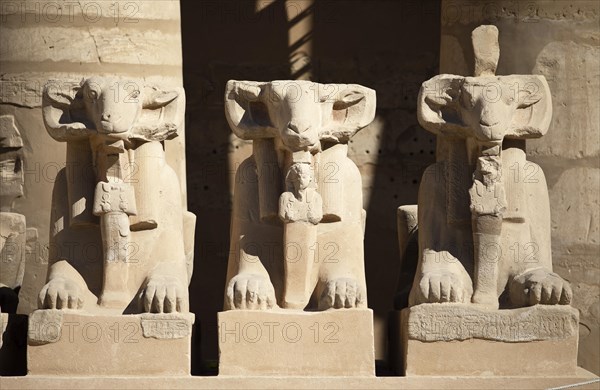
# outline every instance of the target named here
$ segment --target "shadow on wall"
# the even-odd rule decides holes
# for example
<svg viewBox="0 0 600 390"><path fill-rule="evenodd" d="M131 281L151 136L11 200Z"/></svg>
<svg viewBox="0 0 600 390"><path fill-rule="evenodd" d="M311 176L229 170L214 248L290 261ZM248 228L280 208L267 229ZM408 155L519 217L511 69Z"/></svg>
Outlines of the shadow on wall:
<svg viewBox="0 0 600 390"><path fill-rule="evenodd" d="M396 223L397 208L401 205L416 204L419 185L423 170L435 161L435 137L418 125L416 113L417 96L422 82L438 74L440 34L440 1L345 1L316 1L315 6L315 23L313 31L313 74L315 81L326 83L356 83L375 89L377 93L377 111L375 121L356 135L350 142L349 156L358 166L362 175L364 204L367 214L365 241L365 260L369 307L374 310L376 359L386 359L387 317L393 306L399 273L399 256ZM404 279L412 281L412 276Z"/></svg>
<svg viewBox="0 0 600 390"><path fill-rule="evenodd" d="M316 1L312 10L313 30L303 38L312 40L312 59L307 65L314 81L325 83L357 83L377 90L377 120L356 135L350 145L350 157L357 163L363 178L364 207L367 211L365 254L369 305L375 312L376 359L385 359L386 317L393 307L399 264L396 224L396 208L401 205L416 203L420 179L423 169L435 160L435 139L417 125L416 110L417 96L421 83L438 73L440 18L440 1ZM290 71L290 55L297 47L288 45L288 31L303 14L288 24L285 1L226 1L181 1L184 66L184 85L187 95L186 148L189 209L197 215L195 267L190 289L191 308L201 326L202 359L215 362L218 358L216 313L222 309L229 243L232 179L237 164L251 153L250 144L233 137L224 116L223 95L226 81L230 79L263 81L294 78ZM194 373L211 372L210 367L195 366Z"/></svg>
<svg viewBox="0 0 600 390"><path fill-rule="evenodd" d="M190 288L190 308L196 315L200 336L195 339L196 346L201 341L201 356L195 356L193 370L195 374L213 372L212 366L199 367L199 360L214 361L218 360L217 312L222 311L224 288L229 250L229 235L232 189L230 179L235 173L236 165L251 153L251 144L234 138L224 116L223 95L226 83L230 79L266 81L276 79L289 79L287 24L284 1L274 1L259 10L253 1L181 1L184 85L187 97L186 118L186 151L189 210L197 215L195 254L195 266Z"/></svg>

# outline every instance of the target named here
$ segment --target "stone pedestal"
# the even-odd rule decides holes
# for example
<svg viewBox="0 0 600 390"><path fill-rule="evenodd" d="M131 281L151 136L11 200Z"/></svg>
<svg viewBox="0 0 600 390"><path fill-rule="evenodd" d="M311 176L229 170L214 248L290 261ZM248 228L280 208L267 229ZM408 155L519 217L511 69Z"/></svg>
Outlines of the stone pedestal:
<svg viewBox="0 0 600 390"><path fill-rule="evenodd" d="M191 355L191 337L194 314L186 314L87 315L71 310L37 310L29 317L28 346L28 372L33 375L100 376L104 375L173 376L190 375Z"/></svg>
<svg viewBox="0 0 600 390"><path fill-rule="evenodd" d="M470 304L444 304L421 304L395 313L401 317L401 328L404 366L395 368L408 376L421 375L450 376L570 376L576 374L577 364L578 330L579 312L570 306L539 305L511 310L486 310Z"/></svg>
<svg viewBox="0 0 600 390"><path fill-rule="evenodd" d="M353 389L402 390L417 389L421 390L440 389L468 389L472 390L489 389L542 389L563 387L581 390L597 390L600 378L578 367L576 375L565 377L530 377L526 376L514 377L437 377L433 376L423 377L256 377L214 376L158 377L81 377L37 376L15 377L0 377L0 386L1 390L20 389L71 389L75 390L90 389L211 389L273 389L277 390L286 389L335 389L346 390Z"/></svg>
<svg viewBox="0 0 600 390"><path fill-rule="evenodd" d="M373 314L371 309L339 309L320 312L308 312L284 310L253 311L247 310L232 310L218 313L220 358L219 367L219 376L375 376L373 329Z"/></svg>

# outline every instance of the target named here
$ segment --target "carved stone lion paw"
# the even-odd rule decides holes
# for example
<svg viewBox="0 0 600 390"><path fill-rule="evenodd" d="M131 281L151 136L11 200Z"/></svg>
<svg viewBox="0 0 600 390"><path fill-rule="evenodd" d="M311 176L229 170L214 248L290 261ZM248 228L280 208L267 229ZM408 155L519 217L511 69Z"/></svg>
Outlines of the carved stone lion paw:
<svg viewBox="0 0 600 390"><path fill-rule="evenodd" d="M38 297L38 307L41 309L81 309L83 305L83 291L77 283L67 278L62 278L58 277L51 280L43 287Z"/></svg>
<svg viewBox="0 0 600 390"><path fill-rule="evenodd" d="M515 305L520 306L529 306L537 304L546 304L553 305L557 304L566 305L570 304L572 297L572 291L568 282L563 279L557 274L542 268L527 271L515 277L510 284L509 290L511 302Z"/></svg>
<svg viewBox="0 0 600 390"><path fill-rule="evenodd" d="M437 303L448 302L467 303L471 301L471 297L473 293L472 286L470 281L464 281L460 274L449 271L442 271L438 272L427 272L423 274L418 286L417 303Z"/></svg>
<svg viewBox="0 0 600 390"><path fill-rule="evenodd" d="M154 313L189 312L189 300L187 287L179 278L169 275L156 275L150 277L145 287L138 296L141 312Z"/></svg>
<svg viewBox="0 0 600 390"><path fill-rule="evenodd" d="M319 310L325 310L331 308L354 308L363 307L366 305L365 292L361 285L354 279L350 278L341 278L328 281L319 299Z"/></svg>
<svg viewBox="0 0 600 390"><path fill-rule="evenodd" d="M239 309L262 310L270 309L277 306L274 288L272 284L268 278L264 276L253 274L239 274L231 279L227 287L227 300L229 309Z"/></svg>

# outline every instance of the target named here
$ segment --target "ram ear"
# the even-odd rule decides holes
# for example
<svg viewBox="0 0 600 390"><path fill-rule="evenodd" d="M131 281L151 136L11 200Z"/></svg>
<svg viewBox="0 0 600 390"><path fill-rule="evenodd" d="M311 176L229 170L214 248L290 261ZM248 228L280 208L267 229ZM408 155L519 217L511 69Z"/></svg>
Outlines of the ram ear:
<svg viewBox="0 0 600 390"><path fill-rule="evenodd" d="M171 103L178 98L179 94L176 90L170 90L166 91L154 86L147 85L144 89L144 99L142 105L144 109L158 109L163 107Z"/></svg>
<svg viewBox="0 0 600 390"><path fill-rule="evenodd" d="M76 97L79 87L74 87L69 89L65 91L63 88L59 88L52 84L50 84L45 86L44 92L44 96L46 99L48 104L51 104L56 107L70 108Z"/></svg>
<svg viewBox="0 0 600 390"><path fill-rule="evenodd" d="M185 94L182 88L166 88L153 84L147 84L143 86L142 109L139 117L131 132L131 137L134 138L147 141L162 141L176 137L179 130L183 128L185 103Z"/></svg>
<svg viewBox="0 0 600 390"><path fill-rule="evenodd" d="M328 97L321 103L331 105L331 111L324 110L325 115L330 113L330 118L324 118L325 125L320 134L320 140L345 143L357 132L371 123L375 117L376 103L376 92L372 89L356 84L335 84L333 85L320 85L321 90L320 95Z"/></svg>
<svg viewBox="0 0 600 390"><path fill-rule="evenodd" d="M460 134L466 132L466 127L460 118L459 107L459 100L464 77L460 76L442 74L423 83L418 96L417 111L418 120L421 126L427 130L436 134L450 134L455 133Z"/></svg>
<svg viewBox="0 0 600 390"><path fill-rule="evenodd" d="M507 138L518 139L538 138L546 134L551 122L552 112L552 103L550 90L547 82L544 76L538 75L532 75L522 76L502 76L502 81L512 86L516 85L519 87L518 96L517 109L514 115L510 126L506 135Z"/></svg>
<svg viewBox="0 0 600 390"><path fill-rule="evenodd" d="M56 81L50 81L44 87L42 95L42 109L44 124L49 134L58 141L67 141L81 139L85 138L96 131L92 121L88 119L83 102L80 84L70 83L60 83Z"/></svg>
<svg viewBox="0 0 600 390"><path fill-rule="evenodd" d="M269 102L265 97L265 90L269 83L264 83L252 81L245 81L229 80L225 89L225 116L234 134L243 139L269 138L274 136L276 132L272 124L269 112Z"/></svg>

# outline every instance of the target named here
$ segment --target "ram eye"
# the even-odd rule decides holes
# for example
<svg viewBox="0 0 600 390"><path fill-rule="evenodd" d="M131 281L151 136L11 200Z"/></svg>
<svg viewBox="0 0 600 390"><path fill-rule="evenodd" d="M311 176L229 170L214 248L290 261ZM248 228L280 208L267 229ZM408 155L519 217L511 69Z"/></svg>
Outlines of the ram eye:
<svg viewBox="0 0 600 390"><path fill-rule="evenodd" d="M96 90L90 89L88 93L88 97L92 100L97 100L99 95L99 94Z"/></svg>
<svg viewBox="0 0 600 390"><path fill-rule="evenodd" d="M324 103L332 100L332 97L329 95L321 95L323 96L319 96L318 99L319 103Z"/></svg>
<svg viewBox="0 0 600 390"><path fill-rule="evenodd" d="M130 98L135 99L139 98L140 92L139 90L136 90L134 91L130 94Z"/></svg>
<svg viewBox="0 0 600 390"><path fill-rule="evenodd" d="M334 110L339 110L348 108L356 104L365 98L364 94L360 92L355 92L353 91L346 94L340 99L334 103Z"/></svg>

